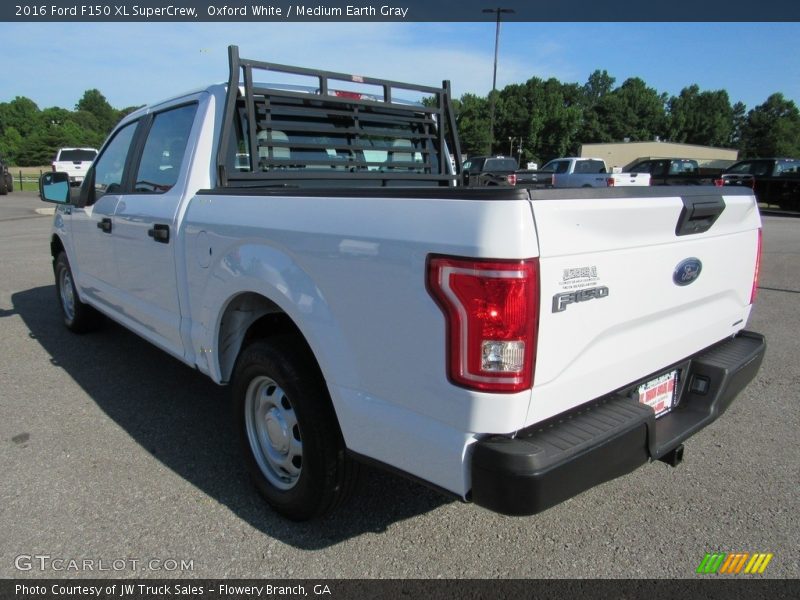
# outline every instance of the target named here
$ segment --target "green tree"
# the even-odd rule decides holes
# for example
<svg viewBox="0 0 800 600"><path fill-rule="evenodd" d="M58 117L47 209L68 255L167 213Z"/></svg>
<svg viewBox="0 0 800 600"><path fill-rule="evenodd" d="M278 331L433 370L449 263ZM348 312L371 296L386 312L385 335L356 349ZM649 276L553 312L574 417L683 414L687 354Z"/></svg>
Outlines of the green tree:
<svg viewBox="0 0 800 600"><path fill-rule="evenodd" d="M119 119L119 114L108 102L103 94L96 89L91 89L86 91L81 99L75 106L75 111L85 111L95 116L102 131L106 133L110 132Z"/></svg>
<svg viewBox="0 0 800 600"><path fill-rule="evenodd" d="M530 129L531 112L533 108L533 102L530 91L532 86L540 84L541 80L533 78L523 85L517 84L508 85L498 92L498 101L495 131L495 144L492 150L493 153L502 154L514 153L512 147L518 148L522 139L523 145L532 146Z"/></svg>
<svg viewBox="0 0 800 600"><path fill-rule="evenodd" d="M578 138L581 143L592 143L608 141L612 141L606 131L605 123L601 120L598 107L603 100L614 88L615 78L609 75L607 71L595 70L589 77L581 89L581 103L583 107L582 119Z"/></svg>
<svg viewBox="0 0 800 600"><path fill-rule="evenodd" d="M57 148L71 145L63 128L59 127L39 128L32 135L25 137L22 141L17 158L17 164L21 166L29 166L44 165L51 162Z"/></svg>
<svg viewBox="0 0 800 600"><path fill-rule="evenodd" d="M756 107L748 113L746 121L742 128L742 134L741 147L744 157L774 157L787 156L791 157L800 156L800 112L793 101L785 99L781 93L774 93L762 104Z"/></svg>
<svg viewBox="0 0 800 600"><path fill-rule="evenodd" d="M671 141L693 144L715 146L726 146L731 142L735 125L733 109L726 91L700 91L698 86L695 84L681 90L680 95L669 100L669 119L668 136Z"/></svg>
<svg viewBox="0 0 800 600"><path fill-rule="evenodd" d="M596 108L597 117L602 126L602 130L598 132L600 139L583 141L595 141L604 142L621 141L627 138L633 141L645 141L664 136L666 132L666 113L665 108L667 97L651 88L640 78L629 78L621 86L606 94L598 102Z"/></svg>
<svg viewBox="0 0 800 600"><path fill-rule="evenodd" d="M546 160L575 153L579 142L577 137L583 117L583 110L578 86L573 84L563 84L552 78L543 83L538 102L533 112L531 122L537 128L537 142L533 146L535 157Z"/></svg>
<svg viewBox="0 0 800 600"><path fill-rule="evenodd" d="M473 94L464 94L461 98L453 102L462 154L469 156L482 154L489 144L489 104L487 99Z"/></svg>
<svg viewBox="0 0 800 600"><path fill-rule="evenodd" d="M0 104L0 134L8 127L13 127L23 136L29 135L35 130L40 112L38 106L31 100L25 97L17 97L9 103Z"/></svg>
<svg viewBox="0 0 800 600"><path fill-rule="evenodd" d="M733 125L731 135L728 145L734 148L741 148L742 133L747 119L746 114L746 105L741 102L737 102L732 106L733 119L732 117Z"/></svg>
<svg viewBox="0 0 800 600"><path fill-rule="evenodd" d="M129 107L121 111L115 110L98 90L92 89L85 92L73 111L58 107L52 107L41 110L31 99L17 96L12 102L0 103L0 153L12 164L23 166L46 164L50 162L57 148L68 146L99 147L121 117L133 111L138 107Z"/></svg>
<svg viewBox="0 0 800 600"><path fill-rule="evenodd" d="M16 165L19 164L17 159L23 140L22 136L15 127L7 127L0 136L0 154L8 163Z"/></svg>
<svg viewBox="0 0 800 600"><path fill-rule="evenodd" d="M553 78L546 81L533 77L523 85L508 85L500 93L496 137L494 152L503 153L513 145L513 153L523 165L526 161L540 161L574 152L583 112L579 85L564 84Z"/></svg>

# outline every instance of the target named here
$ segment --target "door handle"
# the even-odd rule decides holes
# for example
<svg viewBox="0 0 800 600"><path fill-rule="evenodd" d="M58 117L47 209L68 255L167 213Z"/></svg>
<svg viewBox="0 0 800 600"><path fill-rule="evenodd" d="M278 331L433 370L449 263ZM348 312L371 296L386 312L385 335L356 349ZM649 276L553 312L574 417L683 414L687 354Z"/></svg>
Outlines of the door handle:
<svg viewBox="0 0 800 600"><path fill-rule="evenodd" d="M112 229L112 222L110 218L104 218L97 222L97 227L105 233L111 233Z"/></svg>
<svg viewBox="0 0 800 600"><path fill-rule="evenodd" d="M165 224L154 224L153 228L148 230L148 236L152 237L154 241L161 243L168 243L170 238L169 231L169 226Z"/></svg>

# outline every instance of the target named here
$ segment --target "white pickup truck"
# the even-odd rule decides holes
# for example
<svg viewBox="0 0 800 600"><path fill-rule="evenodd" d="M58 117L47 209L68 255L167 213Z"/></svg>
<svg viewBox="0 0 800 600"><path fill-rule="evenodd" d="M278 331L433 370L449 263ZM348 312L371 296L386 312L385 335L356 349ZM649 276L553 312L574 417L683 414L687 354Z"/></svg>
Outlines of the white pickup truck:
<svg viewBox="0 0 800 600"><path fill-rule="evenodd" d="M76 186L80 186L83 182L85 175L98 153L97 149L93 148L61 148L57 151L52 164L52 168L53 172L68 172L70 184Z"/></svg>
<svg viewBox="0 0 800 600"><path fill-rule="evenodd" d="M642 186L650 186L650 173L630 173L609 171L603 159L595 158L568 157L551 160L542 167L540 173L552 173L551 187L562 188L617 187Z"/></svg>
<svg viewBox="0 0 800 600"><path fill-rule="evenodd" d="M121 121L101 150L78 197L70 198L67 174L49 172L41 178L41 198L58 203L51 240L57 296L66 326L77 333L93 328L101 312L220 384L229 384L247 466L260 493L279 513L300 521L329 512L349 494L360 462L384 465L465 500L505 514L531 515L656 458L677 465L686 439L716 419L757 373L765 350L764 337L744 330L754 300L760 257L760 217L751 190L732 188L537 190L462 187L447 155L450 148L461 165L448 81L440 89L243 59L230 47L230 81L138 110ZM310 76L309 87L258 83L264 71ZM397 100L414 91L433 99L426 106Z"/></svg>

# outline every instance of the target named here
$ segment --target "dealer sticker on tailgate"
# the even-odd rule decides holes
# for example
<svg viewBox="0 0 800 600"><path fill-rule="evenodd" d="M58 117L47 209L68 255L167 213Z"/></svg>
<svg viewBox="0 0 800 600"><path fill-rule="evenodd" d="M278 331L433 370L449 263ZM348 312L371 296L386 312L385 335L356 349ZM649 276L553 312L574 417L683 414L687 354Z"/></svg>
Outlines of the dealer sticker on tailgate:
<svg viewBox="0 0 800 600"><path fill-rule="evenodd" d="M678 370L674 370L639 386L638 390L638 399L640 403L650 406L654 409L656 417L662 416L671 410L674 406L678 379Z"/></svg>

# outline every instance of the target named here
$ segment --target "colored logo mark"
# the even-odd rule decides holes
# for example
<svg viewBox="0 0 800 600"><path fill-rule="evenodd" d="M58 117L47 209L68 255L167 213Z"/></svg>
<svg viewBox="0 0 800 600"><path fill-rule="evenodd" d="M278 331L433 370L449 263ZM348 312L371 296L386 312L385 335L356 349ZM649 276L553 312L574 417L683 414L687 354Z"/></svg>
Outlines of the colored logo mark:
<svg viewBox="0 0 800 600"><path fill-rule="evenodd" d="M763 574L773 557L773 553L725 553L719 552L717 553L707 553L698 567L695 573L702 574Z"/></svg>

